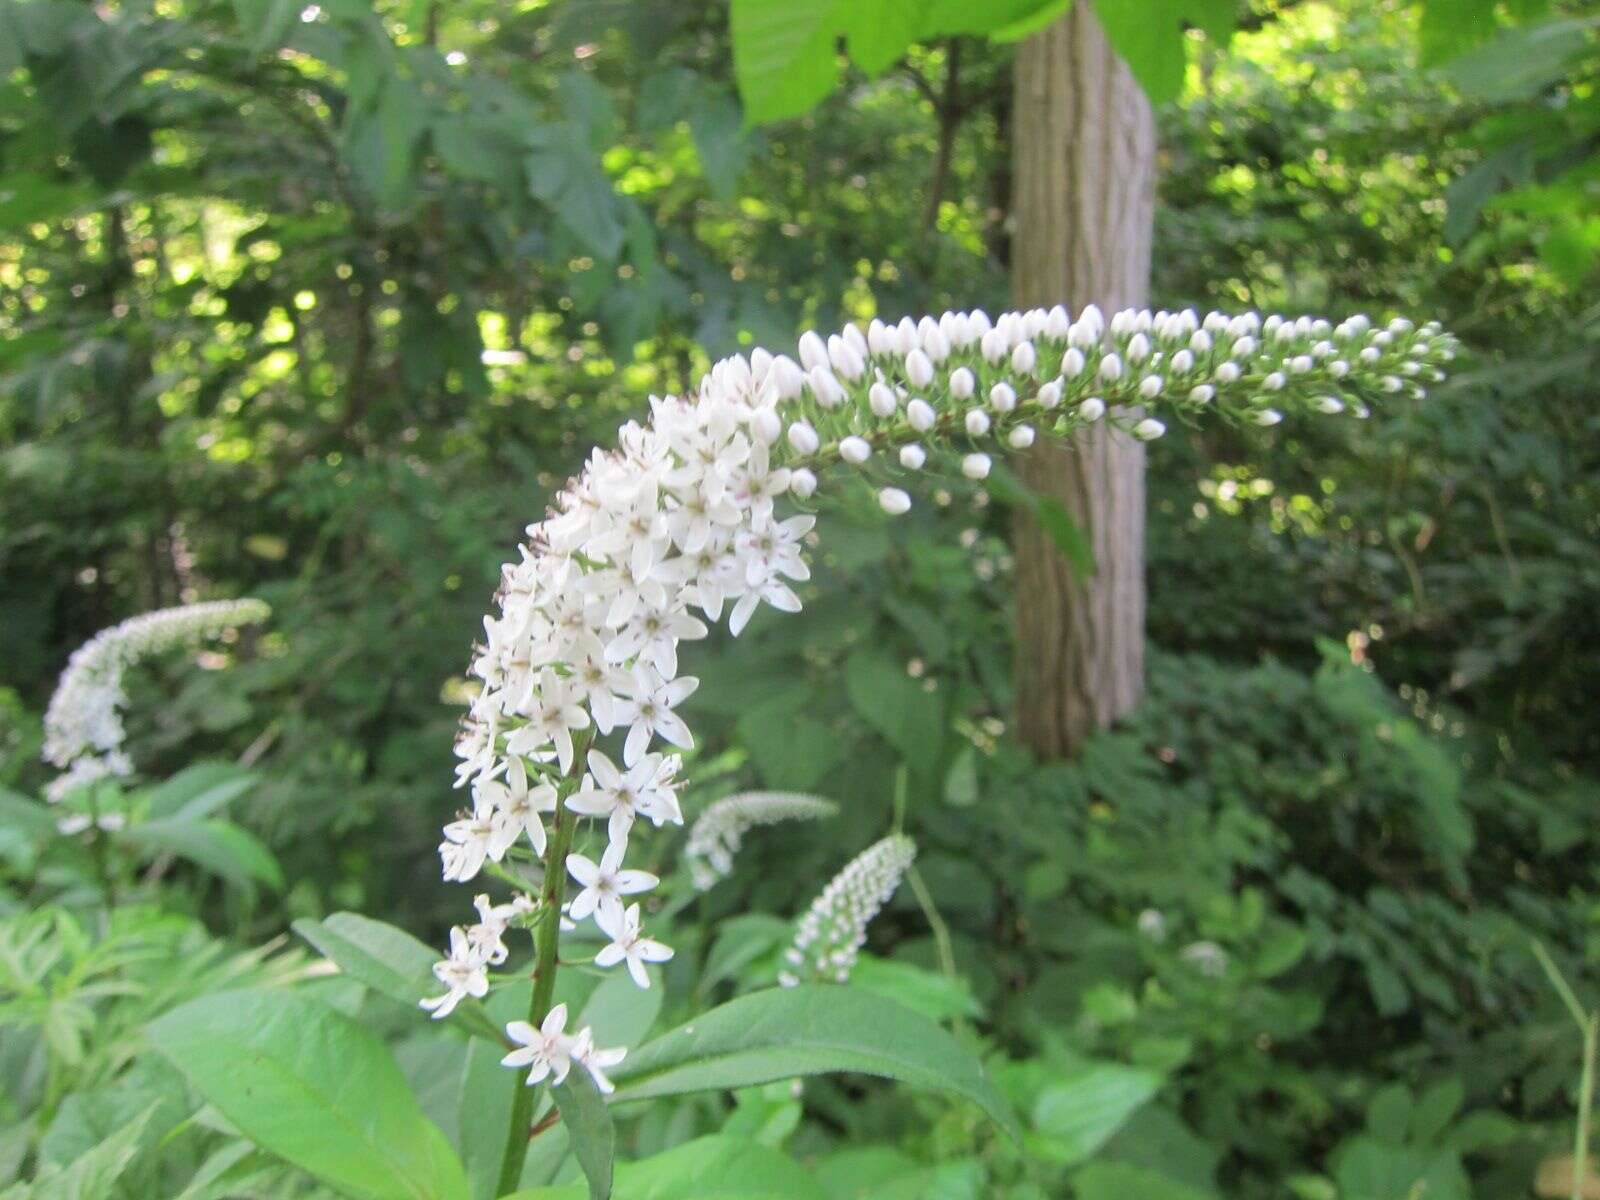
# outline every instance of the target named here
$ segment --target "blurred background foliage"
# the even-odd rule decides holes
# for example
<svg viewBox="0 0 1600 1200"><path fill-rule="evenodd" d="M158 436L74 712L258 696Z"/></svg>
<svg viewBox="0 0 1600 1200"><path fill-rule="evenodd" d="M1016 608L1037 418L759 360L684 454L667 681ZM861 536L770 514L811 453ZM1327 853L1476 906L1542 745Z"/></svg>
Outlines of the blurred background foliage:
<svg viewBox="0 0 1600 1200"><path fill-rule="evenodd" d="M1005 504L952 482L890 534L871 505L838 501L806 613L697 650L700 803L747 785L810 789L845 802L838 825L757 843L701 920L794 906L887 821L898 773L958 964L1014 1063L1007 1089L1034 1113L1037 1145L1085 1197L1231 1195L1390 1200L1388 1165L1440 1196L1525 1196L1539 1162L1565 1137L1578 1048L1529 951L1540 937L1581 986L1599 987L1595 862L1600 740L1592 709L1600 650L1600 313L1593 288L1600 249L1600 23L1577 5L1251 1L1226 46L1193 31L1180 102L1163 107L1154 297L1159 305L1435 317L1463 337L1471 356L1426 402L1363 425L1172 435L1151 451L1149 698L1073 763L1034 765L1011 743ZM160 779L199 752L252 764L260 783L232 813L281 860L288 891L242 897L175 869L180 906L252 939L336 908L362 909L432 938L451 920L434 859L467 654L506 554L564 476L650 393L685 388L714 357L851 319L1005 304L1011 47L958 33L913 46L781 124L747 124L722 0L72 2L0 0L0 784L37 788L38 715L70 650L125 615L190 599L259 594L277 610L267 631L181 675L143 674L129 721L140 770ZM807 1100L830 1118L798 1135L813 1150L866 1138L986 1196L1061 1185L959 1120L822 1087ZM1091 1053L1162 1081L1094 1163L1058 1129L1046 1082ZM910 964L938 961L922 915L906 897L873 946ZM204 936L131 917L105 940ZM13 880L2 902L19 914L30 895Z"/></svg>

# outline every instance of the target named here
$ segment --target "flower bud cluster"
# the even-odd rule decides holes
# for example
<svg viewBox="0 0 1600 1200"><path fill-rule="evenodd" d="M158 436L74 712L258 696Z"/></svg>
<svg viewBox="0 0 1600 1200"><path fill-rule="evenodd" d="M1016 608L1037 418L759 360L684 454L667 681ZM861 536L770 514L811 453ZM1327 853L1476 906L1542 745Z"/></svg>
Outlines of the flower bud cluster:
<svg viewBox="0 0 1600 1200"><path fill-rule="evenodd" d="M993 452L1103 422L1147 441L1166 432L1153 410L1187 419L1208 411L1238 423L1272 424L1285 413L1365 416L1369 403L1437 377L1454 344L1434 326L1270 317L1131 311L1107 319L1092 306L1073 318L1059 307L990 317L977 311L802 336L795 359L758 350L717 363L689 396L652 397L648 421L624 424L615 449L596 451L508 565L470 670L478 688L457 744L457 785L470 787L472 803L445 827L440 852L445 878L464 883L510 859L547 855L546 822L603 821L606 848L598 861L579 853L560 863L584 888L568 911L576 922L591 918L610 940L595 961L624 964L642 987L650 983L644 964L669 958L671 950L643 935L638 902L624 909L620 897L650 890L656 877L622 867L637 828L680 823L681 751L693 738L678 710L698 684L679 670L679 644L703 638L723 618L737 636L761 606L798 612L816 518L800 510L832 465L900 481L940 454L975 481L989 476ZM496 945L492 922L465 926L439 970L477 987L482 945ZM877 503L891 517L909 511L913 498L899 486L879 486Z"/></svg>
<svg viewBox="0 0 1600 1200"><path fill-rule="evenodd" d="M867 848L834 877L801 918L793 945L785 952L785 966L778 979L782 986L794 986L809 979L845 983L858 957L869 923L890 899L915 859L916 847L912 839L896 833Z"/></svg>
<svg viewBox="0 0 1600 1200"><path fill-rule="evenodd" d="M815 820L837 815L838 807L833 801L807 794L779 792L747 792L727 797L711 804L691 826L684 853L695 887L704 892L731 873L734 859L741 847L744 834L754 827L790 820Z"/></svg>
<svg viewBox="0 0 1600 1200"><path fill-rule="evenodd" d="M125 736L121 713L127 702L122 676L129 665L169 649L200 642L241 626L263 621L271 614L268 606L257 599L195 604L142 614L103 630L73 653L45 712L43 759L64 771L46 788L46 798L54 804L78 787L109 776L123 777L132 773L132 765L122 748Z"/></svg>

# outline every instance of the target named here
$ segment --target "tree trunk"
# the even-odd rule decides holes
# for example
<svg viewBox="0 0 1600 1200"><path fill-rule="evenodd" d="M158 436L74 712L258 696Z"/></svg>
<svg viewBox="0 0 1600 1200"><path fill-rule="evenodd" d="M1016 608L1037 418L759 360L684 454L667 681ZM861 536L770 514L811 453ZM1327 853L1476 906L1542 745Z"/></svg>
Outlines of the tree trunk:
<svg viewBox="0 0 1600 1200"><path fill-rule="evenodd" d="M1015 228L1011 259L1014 302L1021 308L1065 303L1074 312L1093 302L1108 314L1147 303L1155 179L1155 135L1150 105L1128 69L1111 49L1088 2L1080 0L1067 15L1023 43L1015 67L1013 118ZM1070 443L1040 444L1020 459L1020 475L1032 490L1061 503L1090 539L1097 571L1080 579L1037 522L1018 508L1014 531L1017 572L1017 730L1024 743L1043 759L1073 755L1093 731L1105 727L1136 705L1142 693L1144 618L1144 451L1141 443L1101 426Z"/></svg>

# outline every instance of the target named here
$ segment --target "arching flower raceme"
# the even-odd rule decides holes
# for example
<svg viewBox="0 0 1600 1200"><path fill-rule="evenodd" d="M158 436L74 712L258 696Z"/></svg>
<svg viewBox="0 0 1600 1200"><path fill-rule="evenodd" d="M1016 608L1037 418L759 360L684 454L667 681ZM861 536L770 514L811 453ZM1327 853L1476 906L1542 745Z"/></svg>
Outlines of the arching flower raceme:
<svg viewBox="0 0 1600 1200"><path fill-rule="evenodd" d="M695 887L703 892L732 872L734 858L741 847L745 833L753 827L789 820L810 820L835 816L839 807L830 800L802 793L766 792L745 792L712 803L691 826L684 853Z"/></svg>
<svg viewBox="0 0 1600 1200"><path fill-rule="evenodd" d="M120 713L127 699L123 686L123 672L138 661L176 647L198 643L244 625L258 623L270 616L270 608L260 600L244 599L204 603L144 613L103 630L73 653L49 702L44 721L43 758L64 772L46 788L46 799L55 803L79 786L110 776L128 776L134 768L122 749L125 733Z"/></svg>
<svg viewBox="0 0 1600 1200"><path fill-rule="evenodd" d="M473 788L473 805L447 827L442 861L448 878L467 880L507 859L545 857L546 905L559 906L569 853L619 879L641 815L656 825L679 822L680 750L695 744L681 711L697 684L679 671L681 643L699 639L724 618L737 636L763 607L798 612L818 533L807 503L828 482L861 476L890 520L914 507L910 472L928 465L981 482L990 475L993 455L1100 423L1149 442L1178 422L1221 421L1252 430L1301 419L1361 419L1397 394L1417 398L1454 355L1454 342L1435 325L1213 313L1124 311L1107 318L1092 306L1073 317L1060 307L1002 314L993 320L978 310L802 338L795 358L759 350L717 363L689 395L650 398L648 419L624 424L612 449L594 451L508 564L470 669L477 691L457 742L457 784ZM601 955L646 982L643 964L671 951L645 936L638 902L623 910L598 892L569 910L599 923L610 940ZM607 844L598 854L572 844L579 818ZM885 864L909 860L909 846L894 840L874 848ZM537 910L526 917L553 934L559 917ZM716 865L706 847L691 860Z"/></svg>
<svg viewBox="0 0 1600 1200"><path fill-rule="evenodd" d="M916 845L904 835L893 835L870 846L833 878L799 921L795 941L785 955L786 965L778 980L786 987L811 979L835 982L846 981L865 941L867 926L892 896L915 859Z"/></svg>

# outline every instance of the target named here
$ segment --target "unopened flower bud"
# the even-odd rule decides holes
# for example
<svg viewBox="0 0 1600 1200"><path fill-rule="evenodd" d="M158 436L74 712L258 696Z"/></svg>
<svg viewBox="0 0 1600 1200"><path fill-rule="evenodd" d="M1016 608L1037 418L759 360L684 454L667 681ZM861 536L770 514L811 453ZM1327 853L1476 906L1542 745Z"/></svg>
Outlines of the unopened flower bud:
<svg viewBox="0 0 1600 1200"><path fill-rule="evenodd" d="M984 480L989 474L992 467L992 462L989 456L982 453L972 453L965 456L962 461L962 472L968 478L974 480Z"/></svg>
<svg viewBox="0 0 1600 1200"><path fill-rule="evenodd" d="M892 487L884 487L878 494L878 500L881 507L885 512L891 515L901 515L909 511L911 504L911 499L907 492L901 489Z"/></svg>
<svg viewBox="0 0 1600 1200"><path fill-rule="evenodd" d="M1145 418L1136 424L1131 432L1137 438L1144 441L1152 441L1162 436L1166 430L1166 426L1160 421L1154 418Z"/></svg>
<svg viewBox="0 0 1600 1200"><path fill-rule="evenodd" d="M900 449L899 460L902 466L910 470L920 470L926 463L926 452L922 446L915 444L907 444Z"/></svg>
<svg viewBox="0 0 1600 1200"><path fill-rule="evenodd" d="M1036 433L1032 426L1024 424L1018 426L1011 431L1007 438L1008 444L1014 449L1026 449L1035 443Z"/></svg>
<svg viewBox="0 0 1600 1200"><path fill-rule="evenodd" d="M817 366L824 366L829 362L826 344L816 332L809 330L802 334L799 343L799 352L800 364L808 373Z"/></svg>
<svg viewBox="0 0 1600 1200"><path fill-rule="evenodd" d="M1105 414L1106 406L1103 400L1097 397L1090 397L1079 405L1077 411L1079 416L1087 422L1093 422L1098 420Z"/></svg>
<svg viewBox="0 0 1600 1200"><path fill-rule="evenodd" d="M1155 399L1161 394L1164 382L1161 376L1152 374L1144 377L1141 381L1138 393L1145 399Z"/></svg>
<svg viewBox="0 0 1600 1200"><path fill-rule="evenodd" d="M1208 403L1214 398L1215 388L1208 384L1201 384L1192 388L1189 394L1189 400L1198 403Z"/></svg>
<svg viewBox="0 0 1600 1200"><path fill-rule="evenodd" d="M1212 346L1212 336L1206 329L1195 330L1189 340L1189 349L1196 354L1203 354L1209 352Z"/></svg>
<svg viewBox="0 0 1600 1200"><path fill-rule="evenodd" d="M1015 391L1010 384L1001 381L992 387L989 394L990 405L995 412L1004 414L1009 413L1015 409L1017 404L1017 397Z"/></svg>
<svg viewBox="0 0 1600 1200"><path fill-rule="evenodd" d="M1321 396L1312 401L1319 412L1329 415L1334 415L1343 411L1345 406L1340 400L1332 396Z"/></svg>
<svg viewBox="0 0 1600 1200"><path fill-rule="evenodd" d="M936 414L934 408L921 398L914 398L906 405L906 414L907 420L911 427L919 432L925 432L931 429L936 421Z"/></svg>
<svg viewBox="0 0 1600 1200"><path fill-rule="evenodd" d="M798 397L803 390L805 379L804 373L795 361L784 355L778 355L773 359L768 372L768 379L776 389L778 398L788 400Z"/></svg>
<svg viewBox="0 0 1600 1200"><path fill-rule="evenodd" d="M808 374L808 380L818 404L825 408L831 409L836 407L844 401L846 394L842 385L825 364L812 367Z"/></svg>
<svg viewBox="0 0 1600 1200"><path fill-rule="evenodd" d="M858 465L865 462L871 456L871 446L864 438L851 435L841 440L839 444L839 453L842 460L853 465Z"/></svg>
<svg viewBox="0 0 1600 1200"><path fill-rule="evenodd" d="M898 408L898 401L893 389L880 380L874 383L869 390L869 406L874 415L882 419L892 417Z"/></svg>
<svg viewBox="0 0 1600 1200"><path fill-rule="evenodd" d="M805 468L799 468L790 473L790 490L797 498L804 499L810 497L815 491L817 484L817 479L813 472Z"/></svg>
<svg viewBox="0 0 1600 1200"><path fill-rule="evenodd" d="M1129 340L1126 351L1126 356L1129 362L1136 363L1143 361L1150 354L1150 344L1148 338L1142 333L1137 333Z"/></svg>
<svg viewBox="0 0 1600 1200"><path fill-rule="evenodd" d="M811 425L804 421L795 421L787 430L787 439L791 447L800 455L809 455L815 453L820 445L820 437Z"/></svg>
<svg viewBox="0 0 1600 1200"><path fill-rule="evenodd" d="M1062 397L1062 384L1059 379L1050 381L1040 388L1037 397L1037 401L1044 410L1052 410L1060 405Z"/></svg>
<svg viewBox="0 0 1600 1200"><path fill-rule="evenodd" d="M782 434L782 421L772 408L763 408L756 411L750 421L751 432L763 443L770 446L776 442Z"/></svg>
<svg viewBox="0 0 1600 1200"><path fill-rule="evenodd" d="M968 434L974 437L980 437L988 432L991 425L990 418L983 410L975 408L967 412L965 418L965 427Z"/></svg>
<svg viewBox="0 0 1600 1200"><path fill-rule="evenodd" d="M1235 382L1241 377L1241 369L1237 363L1231 360L1225 360L1216 369L1215 376L1218 381L1228 385Z"/></svg>
<svg viewBox="0 0 1600 1200"><path fill-rule="evenodd" d="M914 349L906 358L906 376L914 388L925 389L931 384L934 378L934 368L927 354L922 349Z"/></svg>
<svg viewBox="0 0 1600 1200"><path fill-rule="evenodd" d="M969 398L974 394L976 383L973 373L964 366L951 372L949 380L949 391L952 397L959 400L964 400Z"/></svg>
<svg viewBox="0 0 1600 1200"><path fill-rule="evenodd" d="M1037 354L1033 345L1030 341L1023 341L1012 350L1011 363L1013 370L1022 374L1030 374L1034 371L1037 361Z"/></svg>
<svg viewBox="0 0 1600 1200"><path fill-rule="evenodd" d="M1068 378L1074 378L1081 374L1085 367L1085 358L1083 352L1074 345L1064 353L1061 364L1061 373Z"/></svg>
<svg viewBox="0 0 1600 1200"><path fill-rule="evenodd" d="M1109 353L1102 358L1099 368L1099 374L1102 379L1109 382L1118 380L1123 374L1123 363L1116 353Z"/></svg>
<svg viewBox="0 0 1600 1200"><path fill-rule="evenodd" d="M1256 342L1254 338L1249 336L1244 336L1237 339L1230 352L1241 357L1247 357L1256 350Z"/></svg>
<svg viewBox="0 0 1600 1200"><path fill-rule="evenodd" d="M1252 418L1256 424L1266 427L1270 427L1282 422L1282 413L1275 409L1267 408L1254 413Z"/></svg>
<svg viewBox="0 0 1600 1200"><path fill-rule="evenodd" d="M1171 356L1171 370L1175 373L1182 374L1192 370L1194 363L1194 356L1188 349L1180 349Z"/></svg>
<svg viewBox="0 0 1600 1200"><path fill-rule="evenodd" d="M850 341L838 335L829 338L827 345L829 359L837 374L848 380L856 380L864 374L866 369L865 358ZM859 331L855 331L859 337Z"/></svg>
<svg viewBox="0 0 1600 1200"><path fill-rule="evenodd" d="M1282 372L1272 372L1266 376L1262 383L1263 388L1268 391L1276 391L1280 390L1285 386L1286 378Z"/></svg>
<svg viewBox="0 0 1600 1200"><path fill-rule="evenodd" d="M1344 360L1338 359L1329 363L1327 368L1329 373L1332 377L1337 379L1344 378L1349 372L1349 364Z"/></svg>

